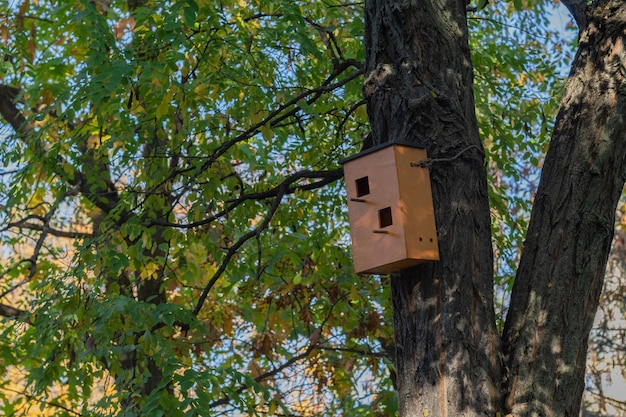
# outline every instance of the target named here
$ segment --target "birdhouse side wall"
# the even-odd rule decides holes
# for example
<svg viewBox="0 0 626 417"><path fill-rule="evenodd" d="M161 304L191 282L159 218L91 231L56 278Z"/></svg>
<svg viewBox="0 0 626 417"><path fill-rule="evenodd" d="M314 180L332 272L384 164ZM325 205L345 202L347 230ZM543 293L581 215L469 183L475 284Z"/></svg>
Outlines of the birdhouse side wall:
<svg viewBox="0 0 626 417"><path fill-rule="evenodd" d="M426 150L422 149L404 146L395 147L398 184L401 210L403 217L407 258L418 259L425 261L438 260L439 256L436 225L435 220L429 170L425 167L416 166L416 163L426 160L427 156Z"/></svg>

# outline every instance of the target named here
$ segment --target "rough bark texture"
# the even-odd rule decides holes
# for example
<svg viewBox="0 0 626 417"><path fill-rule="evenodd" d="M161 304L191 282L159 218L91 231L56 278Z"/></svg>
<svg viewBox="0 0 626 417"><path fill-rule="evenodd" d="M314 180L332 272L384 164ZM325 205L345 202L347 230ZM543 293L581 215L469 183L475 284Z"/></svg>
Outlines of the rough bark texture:
<svg viewBox="0 0 626 417"><path fill-rule="evenodd" d="M461 0L367 0L366 5L366 79L364 90L372 132L371 141L373 145L391 141L408 141L424 145L428 150L441 260L402 271L391 278L396 346L400 416L476 416L495 415L499 399L499 339L496 332L493 306L492 255L487 187L483 152L477 129L472 88L473 84L465 14L466 2Z"/></svg>
<svg viewBox="0 0 626 417"><path fill-rule="evenodd" d="M507 410L515 416L578 416L583 387L588 335L595 315L613 234L614 213L624 185L626 145L626 49L626 4L621 0L596 1L587 16L587 26L582 29L579 47L564 94L549 150L547 154L525 245L512 296L512 300L503 337L503 345L508 373L505 388Z"/></svg>
<svg viewBox="0 0 626 417"><path fill-rule="evenodd" d="M472 69L469 57L464 1L450 0L370 0L366 2L366 82L364 88L372 130L370 139L373 145L389 141L408 141L423 144L428 148L439 238L441 261L402 271L391 278L395 328L400 416L460 416L510 414L514 416L578 416L583 388L588 336L597 307L613 233L614 213L626 179L626 48L626 4L621 0L597 0L585 10L586 3L568 1L581 27L580 46L566 87L551 144L547 155L502 340L503 369L499 369L500 347L494 326L488 205L482 149L477 130L472 92ZM502 375L502 391L496 388Z"/></svg>

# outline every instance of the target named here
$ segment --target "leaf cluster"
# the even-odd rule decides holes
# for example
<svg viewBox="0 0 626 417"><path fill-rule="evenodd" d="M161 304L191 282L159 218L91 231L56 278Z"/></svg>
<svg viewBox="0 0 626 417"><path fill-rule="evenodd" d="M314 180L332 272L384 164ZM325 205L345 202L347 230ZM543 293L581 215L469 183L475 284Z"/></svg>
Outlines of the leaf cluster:
<svg viewBox="0 0 626 417"><path fill-rule="evenodd" d="M390 364L388 295L377 279L357 277L352 272L339 161L360 148L367 118L361 101L362 21L358 5L329 2L245 0L206 1L194 0L160 2L91 0L60 2L26 1L1 4L8 13L0 18L3 60L2 91L15 92L5 104L1 157L5 167L0 188L3 258L2 304L16 309L2 328L3 378L20 385L19 393L2 390L0 405L7 414L27 415L33 406L54 415L234 415L375 415L395 408L387 368Z"/></svg>

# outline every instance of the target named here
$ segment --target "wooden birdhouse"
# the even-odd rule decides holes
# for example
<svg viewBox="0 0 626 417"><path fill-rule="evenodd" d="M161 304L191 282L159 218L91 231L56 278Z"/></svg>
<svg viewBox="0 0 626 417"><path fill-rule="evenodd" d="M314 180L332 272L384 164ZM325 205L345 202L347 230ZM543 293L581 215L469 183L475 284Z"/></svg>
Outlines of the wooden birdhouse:
<svg viewBox="0 0 626 417"><path fill-rule="evenodd" d="M351 233L354 265L356 273L385 274L425 262L439 260L438 246L429 170L418 162L427 159L426 150L413 144L390 142L363 152L344 161L344 176L347 190L349 218Z"/></svg>

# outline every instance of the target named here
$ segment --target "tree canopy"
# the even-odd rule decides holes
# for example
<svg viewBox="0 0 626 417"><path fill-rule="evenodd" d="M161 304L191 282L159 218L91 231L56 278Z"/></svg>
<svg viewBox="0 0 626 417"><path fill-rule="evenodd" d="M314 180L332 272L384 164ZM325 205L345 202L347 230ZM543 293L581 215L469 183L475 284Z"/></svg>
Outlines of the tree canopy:
<svg viewBox="0 0 626 417"><path fill-rule="evenodd" d="M229 415L364 416L394 415L397 409L389 278L353 274L340 161L368 146L369 128L362 90L365 68L363 4L333 0L190 0L154 2L146 0L2 0L1 4L0 129L0 214L2 253L0 272L0 374L0 408L6 415L157 416ZM468 10L478 123L487 154L498 310L503 315L529 217L538 174L561 96L563 63L572 58L572 42L550 25L551 3L521 0L508 4L475 4Z"/></svg>

